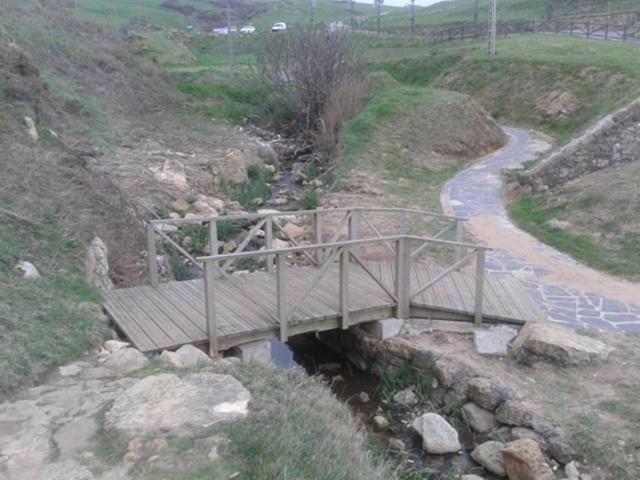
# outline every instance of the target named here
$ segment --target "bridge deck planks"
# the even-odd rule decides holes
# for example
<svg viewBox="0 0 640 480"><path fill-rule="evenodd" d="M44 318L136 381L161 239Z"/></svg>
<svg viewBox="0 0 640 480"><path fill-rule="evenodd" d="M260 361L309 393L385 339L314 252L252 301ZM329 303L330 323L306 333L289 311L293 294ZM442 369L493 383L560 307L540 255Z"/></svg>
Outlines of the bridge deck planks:
<svg viewBox="0 0 640 480"><path fill-rule="evenodd" d="M203 280L162 283L157 289L147 286L113 290L106 295L104 308L124 334L142 351L148 352L174 348L190 343L203 343L207 342ZM219 341L226 347L278 333L275 276L263 271L250 273L240 273L219 280L215 285L216 309ZM483 314L487 319L517 323L541 320L542 314L524 287L513 277L486 274L483 302ZM436 319L439 312L472 321L473 315L475 281L473 271L460 271L452 273L415 298L411 304ZM314 331L327 321L340 318L339 305L338 266L333 264L314 289L293 313L289 324L297 327L297 331ZM357 317L355 323L369 321L395 305L392 299L356 264L351 265L349 287L349 303L352 320ZM294 267L287 270L287 304L290 310L297 303L318 270L311 267ZM411 274L411 291L415 291L443 270L436 267L414 263ZM392 263L369 263L369 269L393 292L394 269Z"/></svg>

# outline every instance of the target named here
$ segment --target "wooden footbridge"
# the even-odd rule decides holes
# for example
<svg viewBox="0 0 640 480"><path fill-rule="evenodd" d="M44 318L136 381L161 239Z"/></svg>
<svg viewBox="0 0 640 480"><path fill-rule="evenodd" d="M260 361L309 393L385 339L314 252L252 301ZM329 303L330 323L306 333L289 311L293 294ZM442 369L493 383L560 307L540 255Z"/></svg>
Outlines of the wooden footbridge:
<svg viewBox="0 0 640 480"><path fill-rule="evenodd" d="M212 355L233 346L274 336L283 340L301 333L341 328L384 318L432 318L477 322L500 322L521 324L542 319L542 314L523 287L514 277L485 274L485 257L488 247L462 242L464 219L414 210L387 208L353 208L304 211L288 213L275 212L220 217L153 221L147 229L151 285L113 290L107 294L104 308L120 330L143 352L173 349L185 344L208 344ZM174 252L178 252L192 265L204 271L204 279L159 282L158 241ZM169 231L194 223L208 232L208 248L212 255L195 257L174 239ZM223 244L217 240L221 223L249 226L250 230L233 253L219 253ZM305 236L298 228L289 229L284 225L293 218L307 227ZM248 262L261 267L254 271L238 271L237 265ZM277 236L287 240L290 246L278 248ZM420 235L415 230L430 233Z"/></svg>

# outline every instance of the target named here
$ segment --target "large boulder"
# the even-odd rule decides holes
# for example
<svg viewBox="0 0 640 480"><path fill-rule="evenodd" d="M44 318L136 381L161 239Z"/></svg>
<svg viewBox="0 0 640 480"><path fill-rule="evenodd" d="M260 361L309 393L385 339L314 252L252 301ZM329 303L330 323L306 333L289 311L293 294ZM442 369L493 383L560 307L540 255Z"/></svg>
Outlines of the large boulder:
<svg viewBox="0 0 640 480"><path fill-rule="evenodd" d="M102 239L96 236L90 243L87 254L85 269L87 283L98 290L106 291L113 288L113 284L109 276L108 249Z"/></svg>
<svg viewBox="0 0 640 480"><path fill-rule="evenodd" d="M146 366L149 361L147 357L138 350L134 348L122 348L114 351L107 356L102 366L108 369L115 375L124 375L140 369Z"/></svg>
<svg viewBox="0 0 640 480"><path fill-rule="evenodd" d="M184 164L180 161L176 159L170 158L171 159L166 159L161 168L154 171L154 177L156 181L169 185L180 191L184 191L188 189L188 184L186 172Z"/></svg>
<svg viewBox="0 0 640 480"><path fill-rule="evenodd" d="M174 352L164 350L160 356L160 361L174 368L190 368L211 363L212 359L205 353L203 351L192 345L185 345Z"/></svg>
<svg viewBox="0 0 640 480"><path fill-rule="evenodd" d="M231 149L222 159L212 166L212 170L215 176L218 177L218 181L222 180L237 184L245 183L248 179L248 175L247 170L249 166L254 165L263 166L263 161L254 149L250 148L244 149Z"/></svg>
<svg viewBox="0 0 640 480"><path fill-rule="evenodd" d="M501 442L495 441L488 441L476 447L471 453L471 458L482 466L488 471L498 476L506 476L506 472L503 460L502 451L505 445Z"/></svg>
<svg viewBox="0 0 640 480"><path fill-rule="evenodd" d="M140 436L150 435L161 431L170 432L178 436L192 434L194 429L207 427L218 423L238 420L247 417L250 394L233 376L202 372L179 377L173 374L162 374L145 377L119 394L116 398L113 405L106 415L106 426L111 428L130 438Z"/></svg>
<svg viewBox="0 0 640 480"><path fill-rule="evenodd" d="M495 417L493 413L482 408L473 402L469 402L463 406L463 414L471 429L479 433L486 433L494 429L495 425Z"/></svg>
<svg viewBox="0 0 640 480"><path fill-rule="evenodd" d="M552 470L547 463L537 442L531 439L521 439L506 444L502 451L504 464L506 472L510 480L554 480L555 476Z"/></svg>
<svg viewBox="0 0 640 480"><path fill-rule="evenodd" d="M611 351L609 347L601 341L581 335L561 326L545 322L529 322L520 332L512 344L512 352L516 359L522 363L531 364L541 360L564 365L577 365L590 363L607 359Z"/></svg>
<svg viewBox="0 0 640 480"><path fill-rule="evenodd" d="M415 430L421 435L423 442L423 449L428 453L435 454L456 453L462 448L459 439L458 433L444 418L437 414L433 413L425 413L415 419L412 425Z"/></svg>

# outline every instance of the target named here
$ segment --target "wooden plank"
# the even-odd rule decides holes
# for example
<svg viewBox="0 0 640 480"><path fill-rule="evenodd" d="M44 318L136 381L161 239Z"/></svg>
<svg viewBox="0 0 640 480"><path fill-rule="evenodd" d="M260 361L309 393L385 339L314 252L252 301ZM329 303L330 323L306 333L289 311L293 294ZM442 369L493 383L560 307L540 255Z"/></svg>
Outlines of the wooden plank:
<svg viewBox="0 0 640 480"><path fill-rule="evenodd" d="M147 296L148 300L156 305L168 317L172 319L189 338L200 338L202 334L206 332L201 329L189 316L185 310L176 307L174 303L176 295L169 290L167 290L161 293L156 289L150 287L144 288L140 289L142 293Z"/></svg>
<svg viewBox="0 0 640 480"><path fill-rule="evenodd" d="M190 339L189 335L182 330L171 317L167 316L154 302L150 301L144 293L144 286L133 290L124 290L123 293L128 296L133 301L137 303L144 315L152 320L153 324L157 325L170 339L169 344L179 344L188 343ZM163 345L159 341L158 346Z"/></svg>
<svg viewBox="0 0 640 480"><path fill-rule="evenodd" d="M118 290L118 299L123 307L127 310L132 317L136 319L136 322L152 340L156 346L161 348L165 345L173 343L172 338L162 329L156 323L137 302L132 299L130 294L137 289L133 288L131 289L122 289Z"/></svg>
<svg viewBox="0 0 640 480"><path fill-rule="evenodd" d="M134 317L130 315L129 311L122 307L117 299L118 295L113 295L109 292L104 307L114 322L133 343L136 347L142 351L154 350L158 347L149 336L137 323Z"/></svg>

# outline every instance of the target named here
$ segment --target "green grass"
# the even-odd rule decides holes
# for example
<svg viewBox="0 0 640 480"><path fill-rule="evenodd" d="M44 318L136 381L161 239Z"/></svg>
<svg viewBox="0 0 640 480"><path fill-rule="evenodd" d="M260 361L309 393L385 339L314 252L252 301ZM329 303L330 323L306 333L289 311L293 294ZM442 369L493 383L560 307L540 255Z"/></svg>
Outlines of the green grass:
<svg viewBox="0 0 640 480"><path fill-rule="evenodd" d="M106 328L101 319L100 307L101 296L85 284L76 258L83 252L77 243L66 238L57 223L55 217L51 216L39 227L24 227L12 224L0 230L0 345L0 396L21 385L33 383L55 366L71 361L98 343L105 336ZM33 262L43 277L33 281L23 279L13 267L21 260Z"/></svg>
<svg viewBox="0 0 640 480"><path fill-rule="evenodd" d="M511 216L521 228L533 234L543 242L561 251L570 255L576 260L596 269L616 275L632 277L637 275L640 262L640 243L633 238L620 243L618 248L612 248L590 237L575 234L550 226L547 222L565 213L563 207L547 207L544 197L525 197L509 205L509 212Z"/></svg>

